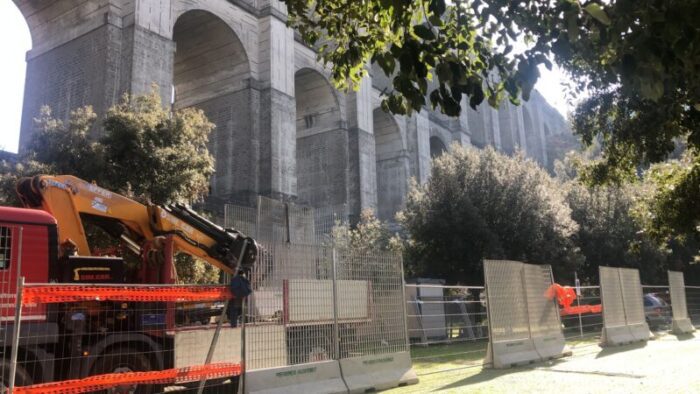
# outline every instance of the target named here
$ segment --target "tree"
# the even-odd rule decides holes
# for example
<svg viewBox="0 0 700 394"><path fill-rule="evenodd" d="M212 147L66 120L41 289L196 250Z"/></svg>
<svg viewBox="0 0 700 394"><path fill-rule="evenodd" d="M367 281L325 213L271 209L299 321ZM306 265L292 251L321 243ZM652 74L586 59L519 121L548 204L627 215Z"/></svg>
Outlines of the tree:
<svg viewBox="0 0 700 394"><path fill-rule="evenodd" d="M378 251L388 251L401 252L401 244L399 239L391 234L385 223L382 223L374 214L373 210L369 209L365 209L361 213L359 222L353 227L346 223L336 223L332 229L329 245L342 250L364 253Z"/></svg>
<svg viewBox="0 0 700 394"><path fill-rule="evenodd" d="M509 259L552 265L557 277L569 278L582 259L571 238L579 226L571 219L571 213L555 181L542 169L521 154L511 158L490 148L480 151L473 148L453 145L450 151L434 160L429 181L423 186L413 183L407 199L405 210L399 216L400 221L410 235L406 247L406 257L412 275L426 275L448 279L452 282L478 284L483 282L482 259Z"/></svg>
<svg viewBox="0 0 700 394"><path fill-rule="evenodd" d="M562 182L562 188L572 212L572 218L580 225L574 236L575 241L585 259L579 268L578 275L583 282L589 284L598 284L598 266L618 266L639 268L643 283L659 283L659 278L663 277L666 266L666 256L660 248L641 232L641 227L632 213L642 190L636 185L610 185L590 186L577 180L577 172L588 160L579 154L571 153L563 160L556 163L557 178Z"/></svg>
<svg viewBox="0 0 700 394"><path fill-rule="evenodd" d="M207 148L208 137L214 126L199 109L187 108L172 113L161 105L160 97L154 90L150 95L133 97L125 96L121 103L111 108L108 112L103 123L106 134L101 141L104 150L105 176L112 187L119 190L127 191L158 204L177 202L189 203L198 200L208 193L209 179L213 172L213 159Z"/></svg>
<svg viewBox="0 0 700 394"><path fill-rule="evenodd" d="M71 112L67 122L55 119L49 107L44 107L36 120L33 137L17 163L0 162L0 198L5 205L20 205L14 191L18 178L42 174L69 174L94 182L105 188L144 202L163 204L178 202L191 203L199 200L208 192L208 181L213 171L213 159L207 149L208 137L213 127L201 110L185 109L172 113L161 105L160 98L155 89L150 94L142 96L126 96L106 113L99 128L96 123L97 117L90 107L79 108ZM176 258L180 279L194 283L210 282L217 274L204 263L182 256ZM92 246L106 247L114 242L99 227L92 225L88 219L84 221Z"/></svg>
<svg viewBox="0 0 700 394"><path fill-rule="evenodd" d="M423 108L427 103L449 115L458 115L463 98L474 108L485 100L495 108L504 96L514 103L527 98L539 76L538 65L550 67L553 60L570 74L573 95L586 90L587 97L573 114L575 132L586 145L601 143L602 157L581 174L592 183L617 183L634 178L639 169L666 159L679 140L686 142L694 163L700 162L700 80L696 76L700 63L700 29L696 28L700 15L700 2L693 0L662 1L656 0L523 0L397 0L322 0L311 2L303 0L283 0L288 6L291 25L298 28L304 41L319 48L319 57L331 65L333 79L338 87L355 86L367 72L367 63L376 64L393 82L384 95L382 106L385 110L402 114ZM697 169L668 178L665 187L687 191L673 194L678 207L696 205L700 198ZM685 215L696 228L700 223L700 217L694 209L690 214L679 211L674 215ZM695 230L692 237L700 238Z"/></svg>

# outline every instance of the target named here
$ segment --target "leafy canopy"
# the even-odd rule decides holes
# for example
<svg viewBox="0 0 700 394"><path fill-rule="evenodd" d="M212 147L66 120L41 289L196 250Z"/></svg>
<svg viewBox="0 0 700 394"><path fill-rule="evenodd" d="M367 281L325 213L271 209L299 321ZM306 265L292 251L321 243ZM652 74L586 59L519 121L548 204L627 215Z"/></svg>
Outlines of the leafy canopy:
<svg viewBox="0 0 700 394"><path fill-rule="evenodd" d="M22 177L44 174L71 174L89 181L95 181L102 187L139 200L162 204L177 202L191 203L200 199L207 193L209 178L213 172L213 159L207 149L208 137L214 126L207 119L201 110L185 109L173 113L162 107L159 95L154 91L144 96L126 96L106 113L100 125L96 124L97 117L90 106L73 110L66 122L54 118L49 107L44 107L36 121L33 137L17 163L0 162L0 202L4 205L21 205L14 191L18 180ZM191 283L211 282L218 280L218 271L206 263L184 255L177 255L176 266L180 280ZM114 241L96 226L85 221L92 248L113 248Z"/></svg>
<svg viewBox="0 0 700 394"><path fill-rule="evenodd" d="M358 81L368 73L367 63L375 64L392 80L382 103L384 110L402 114L421 109L428 104L449 115L459 115L462 99L474 107L486 100L494 107L505 97L514 103L528 98L539 76L538 66L555 62L569 73L573 95L585 90L588 94L573 115L575 131L587 145L600 144L603 156L582 172L583 178L593 183L617 183L636 178L640 168L665 160L679 141L687 143L691 162L698 163L700 155L700 51L700 2L696 0L524 0L520 1L506 0L283 0L288 7L291 25L298 28L304 41L319 48L319 57L332 67L332 77L338 87L357 86ZM675 210L671 216L687 215L689 224L669 220L663 225L671 229L678 223L685 229L700 226L700 215L694 208L685 213L676 208L695 206L700 199L697 164L694 169L675 171L673 176L665 176L665 188L682 190L658 196L676 198L675 204L659 202Z"/></svg>
<svg viewBox="0 0 700 394"><path fill-rule="evenodd" d="M14 169L6 165L4 180L41 173L74 175L89 181L94 181L103 187L141 200L161 204L176 202L190 203L198 200L208 192L208 181L213 172L213 159L207 149L208 136L215 126L207 120L203 111L189 108L171 113L161 105L159 95L154 91L147 95L131 97L125 95L120 103L110 109L102 121L102 128L97 133L102 138L94 138L90 131L95 129L97 117L90 106L73 110L66 123L53 117L50 108L44 107L35 122L35 130L31 140ZM13 186L9 185L4 194L13 195Z"/></svg>
<svg viewBox="0 0 700 394"><path fill-rule="evenodd" d="M510 157L487 148L483 151L453 144L449 152L434 160L429 181L423 187L414 183L408 196L405 209L399 216L400 221L410 235L405 248L411 274L448 278L452 281L477 285L483 281L482 259L510 259L552 265L558 277L569 277L581 261L581 257L571 238L578 228L556 182L535 163L520 155Z"/></svg>

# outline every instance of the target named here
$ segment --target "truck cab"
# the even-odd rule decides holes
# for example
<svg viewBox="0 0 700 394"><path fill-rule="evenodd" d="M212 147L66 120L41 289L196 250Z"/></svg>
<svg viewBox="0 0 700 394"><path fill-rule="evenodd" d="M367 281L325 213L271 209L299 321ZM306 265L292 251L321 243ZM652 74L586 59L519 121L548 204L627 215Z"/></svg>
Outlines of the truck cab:
<svg viewBox="0 0 700 394"><path fill-rule="evenodd" d="M27 283L47 283L59 273L51 271L57 267L58 252L57 227L56 219L46 212L38 210L8 207L0 207L0 283L2 287L0 291L0 346L4 355L0 363L0 372L4 382L11 372L8 360L12 344L11 340L15 321L17 282L18 276L24 276ZM54 373L53 363L50 356L59 340L59 329L57 323L50 320L46 305L25 306L22 310L22 321L19 347L23 355L24 365L19 365L16 380L17 385L24 385L39 381L52 381Z"/></svg>

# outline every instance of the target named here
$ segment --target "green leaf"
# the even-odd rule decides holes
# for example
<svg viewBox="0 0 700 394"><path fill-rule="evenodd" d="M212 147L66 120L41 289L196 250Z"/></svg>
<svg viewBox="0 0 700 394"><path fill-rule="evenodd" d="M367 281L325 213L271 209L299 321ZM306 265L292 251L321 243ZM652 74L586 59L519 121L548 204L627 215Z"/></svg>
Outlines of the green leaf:
<svg viewBox="0 0 700 394"><path fill-rule="evenodd" d="M436 69L436 73L438 77L440 82L445 82L451 80L452 76L452 74L451 69L448 64L442 63L441 63L437 65Z"/></svg>
<svg viewBox="0 0 700 394"><path fill-rule="evenodd" d="M573 42L577 41L579 37L578 14L575 10L573 10L566 13L567 29L568 36L570 41Z"/></svg>
<svg viewBox="0 0 700 394"><path fill-rule="evenodd" d="M435 36L433 32L428 26L422 24L413 26L414 33L419 37L425 40L430 41L434 40Z"/></svg>
<svg viewBox="0 0 700 394"><path fill-rule="evenodd" d="M695 104L694 105L695 110L700 111L700 103L697 103Z"/></svg>
<svg viewBox="0 0 700 394"><path fill-rule="evenodd" d="M655 101L662 97L664 92L664 88L663 81L657 79L650 81L647 79L642 81L640 88L642 95L646 98Z"/></svg>
<svg viewBox="0 0 700 394"><path fill-rule="evenodd" d="M607 26L611 25L611 21L606 12L602 8L599 4L595 3L591 3L584 7L584 10L595 19Z"/></svg>

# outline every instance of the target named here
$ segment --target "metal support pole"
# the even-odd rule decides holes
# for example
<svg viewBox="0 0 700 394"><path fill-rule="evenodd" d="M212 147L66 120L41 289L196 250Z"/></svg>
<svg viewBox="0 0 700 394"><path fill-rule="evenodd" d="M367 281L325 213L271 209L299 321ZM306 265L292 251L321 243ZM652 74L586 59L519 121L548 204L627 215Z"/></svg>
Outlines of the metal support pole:
<svg viewBox="0 0 700 394"><path fill-rule="evenodd" d="M208 352L204 365L210 364L214 354L218 341L224 318L226 314L230 300L226 300L223 308L219 317L217 324ZM243 258L247 248L247 241L245 241L241 250L234 272L234 278L237 274L239 269L240 269L241 261ZM205 377L204 379L200 381L197 392L197 394L202 394L207 380ZM240 363L243 364L243 358Z"/></svg>
<svg viewBox="0 0 700 394"><path fill-rule="evenodd" d="M15 386L15 378L17 366L17 362L19 341L21 318L22 294L24 283L24 277L19 277L18 280L16 296L16 307L13 331L10 366L9 389L9 393L12 394Z"/></svg>
<svg viewBox="0 0 700 394"><path fill-rule="evenodd" d="M242 308L241 315L242 319L241 324L241 337L240 354L241 374L239 377L238 394L242 394L245 393L245 380L246 362L245 364L246 356L246 327L247 299L242 304Z"/></svg>
<svg viewBox="0 0 700 394"><path fill-rule="evenodd" d="M23 227L18 227L18 253L16 261L16 302L11 354L10 366L9 389L9 393L12 394L15 384L15 379L17 364L18 350L21 320L22 298L25 278L21 274L23 239Z"/></svg>
<svg viewBox="0 0 700 394"><path fill-rule="evenodd" d="M338 316L338 307L337 300L338 296L337 291L337 267L336 250L334 247L332 250L332 275L333 297L333 316L334 320L333 329L333 338L334 352L335 354L334 359L340 359L339 339Z"/></svg>
<svg viewBox="0 0 700 394"><path fill-rule="evenodd" d="M407 315L408 311L406 309L407 305L406 298L406 284L404 274L403 260L401 256L398 256L399 263L400 267L402 288L402 296L403 300L404 310L402 314L405 339L405 350L410 352L410 340L408 330L408 322ZM427 337L425 341L427 343ZM424 330L423 333L425 335ZM422 316L421 319L422 322Z"/></svg>
<svg viewBox="0 0 700 394"><path fill-rule="evenodd" d="M576 298L577 306L579 310L578 316L580 336L582 339L583 335L582 318L580 310L580 298L582 294L581 293L580 288L580 284L576 271L575 274L575 283L577 296Z"/></svg>

